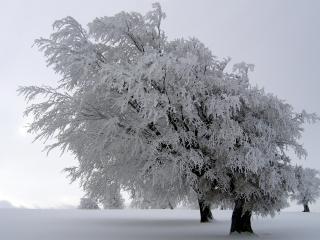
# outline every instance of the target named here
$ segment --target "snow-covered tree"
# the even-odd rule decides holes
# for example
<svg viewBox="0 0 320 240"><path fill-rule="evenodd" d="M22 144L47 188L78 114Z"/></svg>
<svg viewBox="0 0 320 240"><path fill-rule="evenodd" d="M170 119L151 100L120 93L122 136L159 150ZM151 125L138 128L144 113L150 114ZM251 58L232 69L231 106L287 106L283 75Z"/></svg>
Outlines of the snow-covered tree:
<svg viewBox="0 0 320 240"><path fill-rule="evenodd" d="M168 189L165 189L161 186L157 185L148 186L151 188L146 189L146 188L139 190L141 191L136 191L131 203L131 207L135 208L146 209L173 209L175 208L177 204L176 199L172 199L175 197L169 195L170 191L165 191Z"/></svg>
<svg viewBox="0 0 320 240"><path fill-rule="evenodd" d="M243 105L235 118L241 127L242 137L237 139L232 151L229 152L227 167L224 176L230 176L230 187L227 191L234 202L234 209L232 220L231 232L235 231L240 232L245 231L252 232L250 220L252 212L264 215L269 214L273 215L278 210L286 206L289 194L294 188L296 184L293 169L290 164L290 159L286 152L286 149L292 148L299 158L307 154L298 141L303 130L301 126L305 121L312 121L318 118L314 115L309 115L304 112L300 113L295 113L290 105L269 94L265 94L262 90L252 88L248 94L242 94Z"/></svg>
<svg viewBox="0 0 320 240"><path fill-rule="evenodd" d="M299 205L300 203L304 208L303 212L310 212L309 205L310 204L315 202L320 196L320 184L319 171L309 168L303 168L299 166L295 168L295 172L298 183L297 187L295 191L292 195L292 199L297 201Z"/></svg>
<svg viewBox="0 0 320 240"><path fill-rule="evenodd" d="M102 202L104 209L120 209L124 208L124 200L122 196L120 191L121 189L119 185L115 183L108 187L107 189L104 200Z"/></svg>
<svg viewBox="0 0 320 240"><path fill-rule="evenodd" d="M88 25L89 31L85 30L72 16L54 22L54 31L48 39L38 39L36 43L46 56L48 64L62 77L56 87L47 86L41 87L33 86L20 88L19 92L32 102L25 113L34 115L29 131L37 134L36 139L56 139L55 143L47 146L48 150L58 147L75 155L79 162L78 166L67 169L72 179L79 179L85 189L90 189L91 181L96 178L109 186L113 183L132 193L139 189L146 189L142 196L156 193L156 199L162 199L169 191L150 191L143 185L165 186L169 183L175 183L173 198L186 194L179 188L185 184L197 194L202 218L209 220L211 214L209 200L220 201L235 205L231 231L252 231L250 221L251 213L272 214L284 205L289 191L294 184L289 157L285 153L285 148L293 148L299 157L305 154L304 150L298 142L304 121L317 117L304 113L295 113L290 105L263 91L249 85L248 72L253 66L245 63L235 64L233 73L224 71L229 59L218 60L198 39L180 39L169 41L160 27L165 15L157 2L146 15L122 12L112 17L98 18ZM97 198L103 196L102 189ZM33 101L40 96L40 102Z"/></svg>
<svg viewBox="0 0 320 240"><path fill-rule="evenodd" d="M87 197L84 197L80 199L80 202L79 209L99 209L99 207L95 200L92 199Z"/></svg>
<svg viewBox="0 0 320 240"><path fill-rule="evenodd" d="M158 179L186 175L190 179L190 172L185 172L193 169L195 174L201 174L196 171L199 154L191 148L189 137L194 138L198 133L195 125L189 131L185 114L197 111L201 115L195 120L203 125L202 136L210 123L201 112L202 107L194 99L199 89L204 89L211 84L211 77L221 74L224 62L218 62L200 42L194 39L189 41L179 40L168 42L160 28L161 21L165 16L159 5L155 3L154 10L143 16L137 13L120 13L115 16L97 19L89 25L89 34L71 16L54 23L56 31L49 39L40 39L35 42L48 58L48 65L52 65L57 73L63 76L57 88L32 86L19 89L30 100L40 94L49 97L48 101L31 105L25 113L33 113L35 119L29 130L38 134L37 138L55 137L58 141L47 149L60 146L73 152L79 160L79 167L67 169L74 178L82 178L84 184L93 172L107 169L108 176L121 175L121 184L131 188L145 174L151 174ZM197 85L199 81L191 80L192 76L205 79L207 83ZM153 171L160 162L162 171ZM194 87L194 93L187 93ZM199 98L207 98L200 94ZM194 158L190 163L185 163Z"/></svg>
<svg viewBox="0 0 320 240"><path fill-rule="evenodd" d="M174 209L178 204L184 200L190 190L191 190L187 183L180 182L178 178L176 178L176 181L171 181L173 180L169 178L167 182L163 181L159 182L155 181L155 183L152 178L148 180L144 179L144 182L138 184L134 190L131 194L132 198L131 207L137 208L148 209Z"/></svg>
<svg viewBox="0 0 320 240"><path fill-rule="evenodd" d="M82 184L86 194L92 198L96 199L98 203L99 203L106 209L120 209L124 208L124 200L121 194L121 187L119 183L118 183L116 179L111 179L105 175L103 171L96 171L91 174L89 178Z"/></svg>

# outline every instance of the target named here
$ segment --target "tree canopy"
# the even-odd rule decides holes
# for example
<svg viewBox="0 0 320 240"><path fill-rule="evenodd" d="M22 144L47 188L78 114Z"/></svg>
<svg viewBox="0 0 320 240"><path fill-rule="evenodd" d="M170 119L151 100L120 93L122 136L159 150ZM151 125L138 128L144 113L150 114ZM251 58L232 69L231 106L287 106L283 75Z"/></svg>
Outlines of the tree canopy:
<svg viewBox="0 0 320 240"><path fill-rule="evenodd" d="M318 120L316 114L296 113L291 105L271 94L250 85L248 75L254 65L243 63L235 64L231 73L225 70L230 59L219 59L202 43L194 38L169 41L160 26L166 15L159 4L155 3L152 10L146 14L121 12L112 17L95 18L85 29L72 16L54 22L54 31L49 38L39 38L35 43L44 54L48 63L61 77L56 87L48 86L31 86L18 88L30 103L24 114L34 116L28 132L37 134L36 139L54 139L55 143L46 146L48 151L58 147L75 155L79 164L67 169L72 179L80 179L83 187L94 195L96 199L103 201L106 191L96 191L101 186L109 191L117 185L133 194L143 192L145 196L156 193L158 200L169 194L174 202L195 191L200 199L207 201L227 202L241 212L232 220L236 222L248 220L241 219L247 212L249 219L252 211L259 214L272 214L287 204L288 195L296 185L295 175L286 150L291 147L299 158L307 154L299 141L305 122ZM230 231L251 231L237 226ZM151 185L159 187L157 192L149 190Z"/></svg>

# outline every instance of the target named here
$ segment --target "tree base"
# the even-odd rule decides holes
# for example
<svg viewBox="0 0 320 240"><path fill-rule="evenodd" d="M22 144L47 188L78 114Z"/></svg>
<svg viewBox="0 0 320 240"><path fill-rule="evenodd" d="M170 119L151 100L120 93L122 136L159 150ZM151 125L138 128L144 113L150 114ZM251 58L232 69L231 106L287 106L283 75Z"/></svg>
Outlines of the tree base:
<svg viewBox="0 0 320 240"><path fill-rule="evenodd" d="M201 217L200 222L203 223L208 223L213 222L213 217L211 216L207 216L205 217Z"/></svg>
<svg viewBox="0 0 320 240"><path fill-rule="evenodd" d="M253 234L253 231L251 225L251 211L247 211L243 212L244 200L236 200L235 202L235 206L233 211L232 218L230 233L230 234L235 232L240 233L246 233Z"/></svg>
<svg viewBox="0 0 320 240"><path fill-rule="evenodd" d="M310 212L310 210L308 204L304 204L304 208L303 212Z"/></svg>
<svg viewBox="0 0 320 240"><path fill-rule="evenodd" d="M198 199L200 211L200 218L201 216L200 222L203 223L208 223L213 221L213 218L212 213L210 208L210 204L209 206L205 201L201 200Z"/></svg>

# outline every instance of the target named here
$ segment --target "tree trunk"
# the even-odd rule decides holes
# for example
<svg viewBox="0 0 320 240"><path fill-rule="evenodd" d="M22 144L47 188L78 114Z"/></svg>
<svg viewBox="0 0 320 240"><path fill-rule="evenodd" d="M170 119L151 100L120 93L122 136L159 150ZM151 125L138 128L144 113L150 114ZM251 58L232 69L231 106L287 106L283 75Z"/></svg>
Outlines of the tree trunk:
<svg viewBox="0 0 320 240"><path fill-rule="evenodd" d="M211 222L213 219L212 213L210 208L210 204L206 203L203 199L198 198L198 200L200 211L200 215L201 219L200 222L202 223Z"/></svg>
<svg viewBox="0 0 320 240"><path fill-rule="evenodd" d="M303 204L304 208L303 212L310 212L310 210L308 204L304 204L304 206Z"/></svg>
<svg viewBox="0 0 320 240"><path fill-rule="evenodd" d="M243 209L245 201L243 199L239 199L235 201L235 206L233 211L232 218L230 233L236 232L241 233L245 232L249 233L253 233L253 231L251 227L251 211L247 211L243 212L244 211Z"/></svg>
<svg viewBox="0 0 320 240"><path fill-rule="evenodd" d="M174 208L170 201L168 201L168 205L171 210L175 209Z"/></svg>

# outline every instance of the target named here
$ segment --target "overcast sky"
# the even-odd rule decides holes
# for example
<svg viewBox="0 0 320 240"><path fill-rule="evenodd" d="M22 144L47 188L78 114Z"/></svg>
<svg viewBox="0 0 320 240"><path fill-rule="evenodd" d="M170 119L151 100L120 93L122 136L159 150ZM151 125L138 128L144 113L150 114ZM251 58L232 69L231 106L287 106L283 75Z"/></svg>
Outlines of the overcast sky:
<svg viewBox="0 0 320 240"><path fill-rule="evenodd" d="M0 5L0 82L0 193L0 201L6 201L14 205L34 208L61 207L76 206L82 194L77 184L70 185L62 169L76 163L71 155L66 154L60 157L58 152L54 152L47 157L41 143L32 143L32 136L28 135L23 127L27 122L22 116L25 105L23 98L17 96L16 90L19 85L49 84L55 82L60 78L47 68L43 56L35 48L31 48L34 40L41 36L47 37L52 31L52 24L54 20L70 15L85 25L96 17L113 15L120 11L135 11L143 13L151 9L152 1L132 0L124 1L92 0L88 1L72 0L53 0L49 1L33 0L1 0ZM170 39L181 37L196 37L206 44L214 54L220 57L232 56L233 62L245 61L256 65L255 70L251 75L252 82L292 104L296 110L305 109L310 112L320 113L319 97L320 41L320 1L271 0L266 1L244 0L222 1L204 0L191 1L181 0L159 1L167 15L163 28ZM309 154L308 158L300 162L305 166L320 169L320 124L307 126L302 141ZM317 204L310 207L320 212L320 199Z"/></svg>

